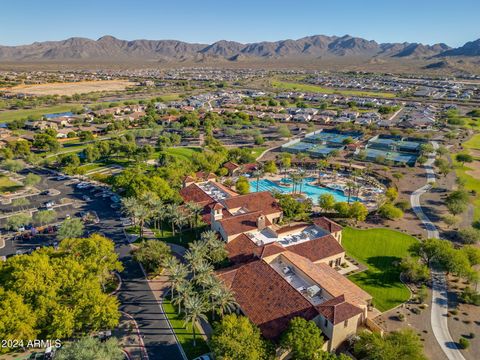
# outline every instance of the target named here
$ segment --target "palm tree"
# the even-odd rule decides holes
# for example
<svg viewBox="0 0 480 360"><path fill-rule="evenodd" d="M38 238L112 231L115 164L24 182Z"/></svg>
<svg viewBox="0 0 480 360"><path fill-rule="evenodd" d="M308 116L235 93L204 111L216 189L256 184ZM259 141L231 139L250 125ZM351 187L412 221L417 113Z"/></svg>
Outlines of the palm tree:
<svg viewBox="0 0 480 360"><path fill-rule="evenodd" d="M195 202L187 202L185 205L186 210L187 208L190 229L194 227L197 228L198 220L198 218L201 213L203 209L203 207L197 203Z"/></svg>
<svg viewBox="0 0 480 360"><path fill-rule="evenodd" d="M175 231L173 222L171 221L175 213L177 213L179 209L178 210L178 205L174 203L167 205L167 216L172 226L172 232L173 236L175 235Z"/></svg>
<svg viewBox="0 0 480 360"><path fill-rule="evenodd" d="M196 294L192 294L192 296L187 297L185 300L185 327L189 322L192 326L193 336L193 346L196 346L196 325L197 321L202 320L207 321L207 318L205 314L206 310L206 305L204 299L200 295Z"/></svg>
<svg viewBox="0 0 480 360"><path fill-rule="evenodd" d="M201 235L201 240L202 240L207 243L211 242L211 240L217 240L218 238L217 234L215 231L211 230L206 230L208 231L204 231Z"/></svg>
<svg viewBox="0 0 480 360"><path fill-rule="evenodd" d="M134 226L136 225L136 220L135 211L139 203L138 199L134 197L127 197L122 199L122 207L123 211L126 215L130 217Z"/></svg>
<svg viewBox="0 0 480 360"><path fill-rule="evenodd" d="M206 257L208 251L207 247L207 243L203 241L195 241L189 244L189 248L190 252L197 254L198 254L199 257L204 258Z"/></svg>
<svg viewBox="0 0 480 360"><path fill-rule="evenodd" d="M195 282L199 285L204 289L208 286L209 283L211 283L211 279L213 276L213 267L208 261L204 260L200 261L199 261L195 268L196 275L195 276Z"/></svg>
<svg viewBox="0 0 480 360"><path fill-rule="evenodd" d="M177 261L176 262L172 262L172 264L168 267L167 268L169 275L169 279L171 283L171 298L173 301L175 291L178 290L178 287L181 282L185 280L188 274L188 270L187 266Z"/></svg>
<svg viewBox="0 0 480 360"><path fill-rule="evenodd" d="M298 179L300 187L299 188L299 193L303 192L302 191L303 183L304 178L305 180L306 175L305 171L300 171L298 174Z"/></svg>
<svg viewBox="0 0 480 360"><path fill-rule="evenodd" d="M253 175L256 179L256 192L260 191L259 190L259 180L260 178L263 174L263 172L261 168L259 168L253 172Z"/></svg>
<svg viewBox="0 0 480 360"><path fill-rule="evenodd" d="M317 162L316 167L318 171L318 181L320 184L321 173L328 165L328 164L327 160L321 160Z"/></svg>
<svg viewBox="0 0 480 360"><path fill-rule="evenodd" d="M177 286L177 295L172 301L173 304L178 307L178 314L180 315L182 307L183 303L184 305L186 301L194 292L194 291L190 282L186 280L182 280Z"/></svg>
<svg viewBox="0 0 480 360"><path fill-rule="evenodd" d="M212 288L212 293L213 303L215 308L221 317L223 317L225 313L230 313L234 311L238 307L238 303L237 303L233 293L230 289L226 288L222 283L218 288Z"/></svg>
<svg viewBox="0 0 480 360"><path fill-rule="evenodd" d="M189 250L187 250L184 256L184 257L191 269L193 274L193 277L195 277L195 271L197 267L198 267L200 262L204 261L204 256L201 252Z"/></svg>
<svg viewBox="0 0 480 360"><path fill-rule="evenodd" d="M172 225L172 231L173 233L176 226L178 229L180 243L182 240L183 225L187 222L187 218L182 212L178 211L178 212L171 214L172 215L171 219ZM174 232L173 235L175 235Z"/></svg>
<svg viewBox="0 0 480 360"><path fill-rule="evenodd" d="M352 191L355 186L355 183L351 181L347 181L346 185L348 190L348 204L350 204L351 195Z"/></svg>
<svg viewBox="0 0 480 360"><path fill-rule="evenodd" d="M140 227L140 237L144 236L143 235L143 230L145 221L151 216L151 213L147 207L148 206L142 205L144 204L139 203L134 211L135 216L138 220Z"/></svg>
<svg viewBox="0 0 480 360"><path fill-rule="evenodd" d="M166 205L160 200L156 203L156 208L155 213L158 218L159 226L161 231L161 235L163 238L164 234L163 223L166 217L168 216L169 212L169 207Z"/></svg>

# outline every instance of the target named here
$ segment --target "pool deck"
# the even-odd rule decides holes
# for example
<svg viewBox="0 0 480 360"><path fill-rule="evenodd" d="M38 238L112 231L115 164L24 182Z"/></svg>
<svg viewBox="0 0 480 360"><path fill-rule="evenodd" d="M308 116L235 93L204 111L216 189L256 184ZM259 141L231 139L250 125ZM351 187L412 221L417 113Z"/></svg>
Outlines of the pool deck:
<svg viewBox="0 0 480 360"><path fill-rule="evenodd" d="M307 171L305 174L307 178L315 178L315 180L306 183L311 186L315 186L327 190L336 191L342 193L345 198L347 195L347 183L353 180L349 177L342 174L323 173L320 179L321 185L318 184L318 171ZM376 208L377 204L377 200L380 195L384 193L385 189L380 189L362 182L361 183L357 182L360 187L358 197L351 196L354 202L356 198L367 206L367 208L372 209ZM260 178L260 180L268 180L274 182L277 186L285 191L291 188L291 184L284 185L280 185L281 180L287 178L288 180L288 172L287 177L283 174L266 175ZM256 178L251 178L250 181L256 181ZM302 195L309 197L308 194L302 193ZM315 204L317 203L317 199L313 199ZM253 185L251 191L255 191L254 187Z"/></svg>

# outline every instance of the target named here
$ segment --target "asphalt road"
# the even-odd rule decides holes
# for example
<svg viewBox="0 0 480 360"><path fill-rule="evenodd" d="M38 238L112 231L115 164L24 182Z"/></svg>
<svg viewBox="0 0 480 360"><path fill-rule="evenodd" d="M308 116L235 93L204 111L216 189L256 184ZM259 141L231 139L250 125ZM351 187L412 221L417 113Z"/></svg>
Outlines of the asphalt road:
<svg viewBox="0 0 480 360"><path fill-rule="evenodd" d="M62 198L66 197L77 200L80 206L76 208L69 206L56 210L61 221L67 213L73 216L78 216L81 211L95 211L100 219L99 223L85 226L87 233L100 233L114 241L116 250L125 270L120 274L122 279L122 286L117 295L120 302L120 310L133 316L139 327L150 360L184 360L171 329L160 305L156 300L150 288L138 263L132 260L130 249L125 237L119 211L111 208L112 201L108 198L94 196L91 189L77 189L76 183L55 180L55 177L41 170L35 172L42 177L42 181L38 186L39 190L55 189L61 193L55 196L43 195L37 195L28 197L33 207L42 206L46 201L53 200L57 202ZM52 241L47 236L34 241L21 239L15 241L7 240L4 248L0 249L0 255L7 256L13 254L19 249L24 250L42 245L42 241ZM81 199L84 195L88 195L92 201L86 202ZM0 205L0 209L8 210L10 205Z"/></svg>
<svg viewBox="0 0 480 360"><path fill-rule="evenodd" d="M431 318L431 324L434 335L441 348L449 360L465 360L460 350L457 345L453 340L449 331L447 318L448 308L447 288L445 274L432 268L431 270L432 276L432 295ZM413 192L411 196L411 202L412 208L427 230L427 238L439 238L439 233L436 227L427 216L421 207L420 198L423 194L430 190L436 179L435 172L433 166L435 160L435 156L431 154L424 166L426 172L427 184ZM437 142L432 142L434 149L438 148Z"/></svg>

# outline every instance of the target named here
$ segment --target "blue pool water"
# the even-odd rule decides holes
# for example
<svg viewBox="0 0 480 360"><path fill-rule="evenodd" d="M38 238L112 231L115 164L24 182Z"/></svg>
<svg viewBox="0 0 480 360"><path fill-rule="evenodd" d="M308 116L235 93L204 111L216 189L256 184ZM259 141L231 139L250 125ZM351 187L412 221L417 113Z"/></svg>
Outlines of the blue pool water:
<svg viewBox="0 0 480 360"><path fill-rule="evenodd" d="M61 117L69 116L73 116L74 114L71 112L64 112L62 113L58 113L44 114L43 116L47 119L55 119Z"/></svg>
<svg viewBox="0 0 480 360"><path fill-rule="evenodd" d="M315 181L315 178L303 178L302 192L312 200L314 204L317 204L319 195L326 193L332 194L335 198L337 202L348 202L348 195L344 195L342 191L325 188L314 185L308 183ZM279 192L284 194L288 194L292 192L292 186L281 186L274 182L270 180L266 179L260 179L258 182L258 191L262 191ZM250 180L250 192L257 192L257 180ZM291 179L282 179L283 183L291 184ZM359 201L359 199L352 196L350 199L351 202L355 201Z"/></svg>

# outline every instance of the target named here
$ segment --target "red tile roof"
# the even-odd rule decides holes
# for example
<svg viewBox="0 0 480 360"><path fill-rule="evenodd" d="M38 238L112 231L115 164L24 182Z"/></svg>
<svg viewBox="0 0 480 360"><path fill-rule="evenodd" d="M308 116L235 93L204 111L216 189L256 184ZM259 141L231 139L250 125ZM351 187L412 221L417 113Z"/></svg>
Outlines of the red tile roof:
<svg viewBox="0 0 480 360"><path fill-rule="evenodd" d="M311 262L316 262L331 256L339 255L345 252L343 248L333 236L328 234L319 238L293 245L287 247L288 250L304 257L308 258Z"/></svg>
<svg viewBox="0 0 480 360"><path fill-rule="evenodd" d="M363 313L363 310L356 306L346 301L344 295L339 296L331 299L315 307L319 313L329 320L331 323L335 325L362 313Z"/></svg>
<svg viewBox="0 0 480 360"><path fill-rule="evenodd" d="M252 260L260 249L261 247L257 246L247 235L241 234L226 244L226 249L228 252L228 257L230 261L236 264L240 263L244 263Z"/></svg>
<svg viewBox="0 0 480 360"><path fill-rule="evenodd" d="M282 211L277 201L270 192L266 191L265 192L251 193L243 195L239 195L234 197L223 200L224 205L229 209L244 208L251 212L258 211L262 211L266 215L276 213Z"/></svg>
<svg viewBox="0 0 480 360"><path fill-rule="evenodd" d="M342 230L342 226L341 226L335 222L325 217L314 218L313 222L320 227L331 233L337 232Z"/></svg>
<svg viewBox="0 0 480 360"><path fill-rule="evenodd" d="M213 201L215 200L208 195L199 187L195 184L191 184L183 188L179 192L185 202L195 202L204 205Z"/></svg>
<svg viewBox="0 0 480 360"><path fill-rule="evenodd" d="M239 165L233 162L229 161L227 162L222 166L224 167L230 171L232 172L239 168Z"/></svg>
<svg viewBox="0 0 480 360"><path fill-rule="evenodd" d="M218 275L230 289L234 292L236 300L244 314L255 324L259 327L264 337L271 339L277 339L288 327L289 323L292 318L299 316L309 320L313 319L318 313L311 303L292 287L287 281L265 262L261 260L256 260L234 268L221 271Z"/></svg>
<svg viewBox="0 0 480 360"><path fill-rule="evenodd" d="M251 231L258 229L257 224L257 220L259 216L263 214L261 211L257 211L253 212L249 212L244 214L228 217L218 221L228 236L239 234ZM265 225L270 227L271 222L266 218Z"/></svg>

